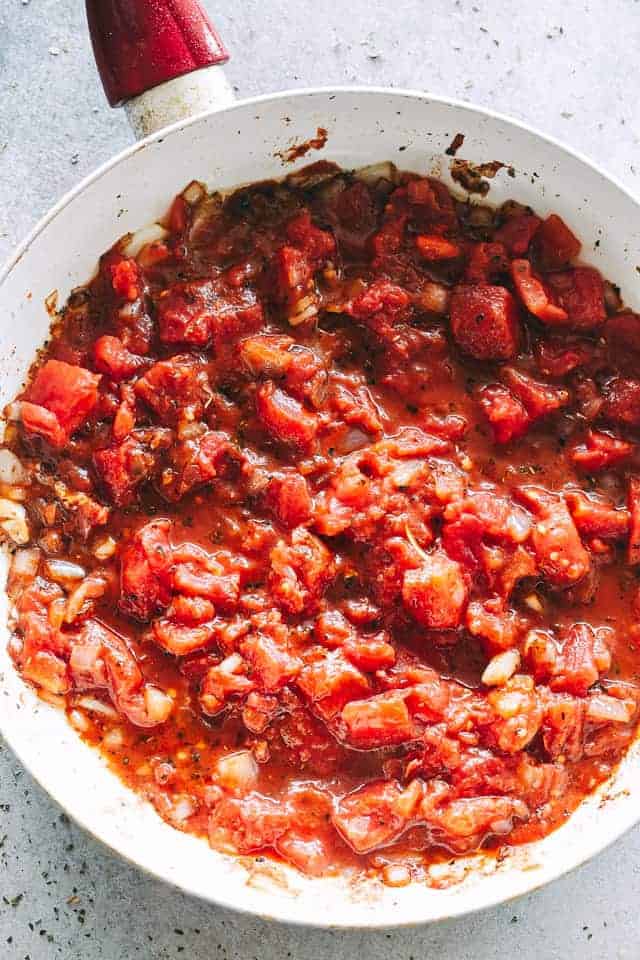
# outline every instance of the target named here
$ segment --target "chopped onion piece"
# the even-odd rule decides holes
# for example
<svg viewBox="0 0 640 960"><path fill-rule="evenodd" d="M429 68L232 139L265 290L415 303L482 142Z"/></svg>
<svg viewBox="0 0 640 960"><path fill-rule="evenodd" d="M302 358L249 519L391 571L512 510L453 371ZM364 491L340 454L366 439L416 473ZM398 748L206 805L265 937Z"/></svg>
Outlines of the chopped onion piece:
<svg viewBox="0 0 640 960"><path fill-rule="evenodd" d="M144 701L147 714L149 719L155 723L161 723L165 721L173 710L173 700L163 691L159 688L151 684L146 684L144 691Z"/></svg>
<svg viewBox="0 0 640 960"><path fill-rule="evenodd" d="M122 746L124 742L124 736L121 728L115 727L107 732L102 739L102 743L107 749L114 750Z"/></svg>
<svg viewBox="0 0 640 960"><path fill-rule="evenodd" d="M0 528L16 545L24 545L29 541L30 537L25 508L22 504L3 498L0 501Z"/></svg>
<svg viewBox="0 0 640 960"><path fill-rule="evenodd" d="M203 184L196 180L190 182L182 193L182 198L190 205L195 205L206 196L206 190Z"/></svg>
<svg viewBox="0 0 640 960"><path fill-rule="evenodd" d="M10 450L4 448L0 450L0 484L5 484L10 486L24 484L28 479L28 474L18 457Z"/></svg>
<svg viewBox="0 0 640 960"><path fill-rule="evenodd" d="M45 570L48 577L58 583L63 585L82 580L86 575L85 569L80 565L70 561L59 559L48 559L45 565Z"/></svg>
<svg viewBox="0 0 640 960"><path fill-rule="evenodd" d="M136 231L123 249L123 253L128 257L136 257L144 246L163 240L168 236L168 231L158 223L153 223Z"/></svg>
<svg viewBox="0 0 640 960"><path fill-rule="evenodd" d="M387 161L366 166L360 169L355 172L355 178L365 183L369 186L374 186L381 180L386 180L392 183L396 182L398 173L397 169L393 163Z"/></svg>
<svg viewBox="0 0 640 960"><path fill-rule="evenodd" d="M89 696L83 696L76 701L76 706L80 707L91 712L99 714L107 717L116 718L118 715L116 710L110 705L102 701L95 697Z"/></svg>
<svg viewBox="0 0 640 960"><path fill-rule="evenodd" d="M489 662L482 675L482 683L488 686L502 686L511 678L518 668L520 663L520 654L518 650L514 649L510 649L502 652L494 656Z"/></svg>
<svg viewBox="0 0 640 960"><path fill-rule="evenodd" d="M247 793L255 786L258 776L258 766L253 755L250 751L244 750L220 758L217 762L214 775L216 780L222 787L231 792L240 795Z"/></svg>
<svg viewBox="0 0 640 960"><path fill-rule="evenodd" d="M588 698L586 713L587 718L593 722L605 722L626 724L630 722L635 711L633 702L629 700L620 700L605 694L595 694Z"/></svg>
<svg viewBox="0 0 640 960"><path fill-rule="evenodd" d="M11 578L31 579L37 574L41 553L37 547L17 550L12 558L11 573Z"/></svg>

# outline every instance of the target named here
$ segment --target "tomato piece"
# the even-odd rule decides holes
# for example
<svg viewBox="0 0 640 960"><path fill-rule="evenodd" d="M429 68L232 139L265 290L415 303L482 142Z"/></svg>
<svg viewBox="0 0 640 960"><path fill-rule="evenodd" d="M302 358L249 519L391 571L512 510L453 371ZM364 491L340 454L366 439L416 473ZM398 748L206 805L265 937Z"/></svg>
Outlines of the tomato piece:
<svg viewBox="0 0 640 960"><path fill-rule="evenodd" d="M123 548L120 561L120 595L119 606L123 613L141 621L148 621L157 613L164 611L169 604L171 595L169 580L172 558L168 536L170 525L169 520L162 519L150 521L139 529Z"/></svg>
<svg viewBox="0 0 640 960"><path fill-rule="evenodd" d="M370 750L403 743L416 738L418 731L411 718L404 698L400 692L391 692L377 695L366 700L351 701L343 708L341 716L347 730L347 738L350 744L360 749Z"/></svg>
<svg viewBox="0 0 640 960"><path fill-rule="evenodd" d="M526 504L533 509L537 516L537 522L532 530L531 540L541 571L553 586L564 587L574 584L584 577L590 571L591 563L590 558L581 541L573 519L563 498L556 494L539 487L528 486L519 488L519 494Z"/></svg>
<svg viewBox="0 0 640 960"><path fill-rule="evenodd" d="M293 528L308 521L312 517L313 504L306 479L298 473L291 473L273 477L269 483L266 495L266 503L280 523L289 528Z"/></svg>
<svg viewBox="0 0 640 960"><path fill-rule="evenodd" d="M453 338L460 350L478 360L507 360L513 358L517 352L520 336L520 316L518 307L511 293L503 287L484 283L474 284L458 284L453 291L450 304L450 321Z"/></svg>
<svg viewBox="0 0 640 960"><path fill-rule="evenodd" d="M631 443L614 437L609 434L590 429L586 435L585 443L577 445L572 449L570 456L573 463L576 467L587 472L596 472L614 467L628 459L635 449L635 445Z"/></svg>
<svg viewBox="0 0 640 960"><path fill-rule="evenodd" d="M591 330L600 328L606 319L606 311L604 301L604 284L601 276L597 270L587 267L577 267L570 270L548 274L545 279L560 306L568 314L568 324L576 330Z"/></svg>
<svg viewBox="0 0 640 960"><path fill-rule="evenodd" d="M557 411L568 404L570 397L568 390L535 379L525 372L512 367L505 367L502 372L502 376L513 395L522 403L530 419L534 422Z"/></svg>
<svg viewBox="0 0 640 960"><path fill-rule="evenodd" d="M506 250L503 244L498 242L479 242L472 245L464 275L465 280L472 282L490 282L509 270L509 261Z"/></svg>
<svg viewBox="0 0 640 960"><path fill-rule="evenodd" d="M434 629L450 629L459 627L467 600L467 588L460 565L455 561L450 559L443 551L437 551L427 556L419 567L405 572L403 581L402 594L404 604L410 614L423 626Z"/></svg>
<svg viewBox="0 0 640 960"><path fill-rule="evenodd" d="M275 385L273 381L268 381L258 389L256 396L256 411L261 422L273 439L284 444L303 450L308 450L314 442L318 428L317 417L305 410L301 403Z"/></svg>
<svg viewBox="0 0 640 960"><path fill-rule="evenodd" d="M523 404L503 384L490 384L481 388L478 393L478 398L480 405L492 428L494 439L497 443L506 444L523 436L531 424L531 420Z"/></svg>
<svg viewBox="0 0 640 960"><path fill-rule="evenodd" d="M145 362L143 358L132 353L127 349L119 338L113 336L105 335L100 337L95 341L93 349L94 363L96 367L100 372L105 374L112 380L117 382L128 379L136 373Z"/></svg>
<svg viewBox="0 0 640 960"><path fill-rule="evenodd" d="M541 279L533 274L530 262L524 259L514 259L511 264L511 274L517 292L526 309L544 322L551 324L562 324L568 321L568 315L566 311L552 302L551 298Z"/></svg>
<svg viewBox="0 0 640 960"><path fill-rule="evenodd" d="M364 674L346 659L339 650L329 653L325 653L317 659L305 665L297 676L296 685L308 700L313 711L326 721L331 720L339 714L348 702L360 699L370 692L369 682Z"/></svg>
<svg viewBox="0 0 640 960"><path fill-rule="evenodd" d="M420 796L420 788L410 785L404 792L397 781L377 781L356 789L339 800L332 816L333 824L345 841L358 853L363 854L386 846L398 839L407 828L416 814Z"/></svg>
<svg viewBox="0 0 640 960"><path fill-rule="evenodd" d="M420 234L415 237L415 245L420 255L427 261L445 261L455 259L461 256L462 251L459 245L441 236L437 235Z"/></svg>
<svg viewBox="0 0 640 960"><path fill-rule="evenodd" d="M310 212L306 210L286 223L285 231L288 241L297 248L316 265L335 255L336 247L335 240L331 233L318 227L312 222Z"/></svg>
<svg viewBox="0 0 640 960"><path fill-rule="evenodd" d="M140 278L138 265L134 259L123 259L110 267L113 289L118 296L130 302L136 301L140 294Z"/></svg>
<svg viewBox="0 0 640 960"><path fill-rule="evenodd" d="M611 539L624 539L629 531L630 514L628 510L617 508L611 503L578 490L567 491L565 497L575 523L581 535Z"/></svg>
<svg viewBox="0 0 640 960"><path fill-rule="evenodd" d="M632 476L629 481L628 496L628 507L630 518L629 538L627 552L627 561L631 566L640 563L640 477Z"/></svg>
<svg viewBox="0 0 640 960"><path fill-rule="evenodd" d="M376 280L353 301L348 312L356 319L365 323L382 318L392 325L398 323L407 318L410 308L410 296L404 289L396 284L383 280Z"/></svg>
<svg viewBox="0 0 640 960"><path fill-rule="evenodd" d="M611 422L628 427L640 427L640 380L624 377L615 377L606 383L603 389L604 403L601 409L601 415Z"/></svg>
<svg viewBox="0 0 640 960"><path fill-rule="evenodd" d="M540 266L546 270L554 270L563 267L580 253L581 244L563 220L557 214L550 214L538 227L535 239L535 255Z"/></svg>
<svg viewBox="0 0 640 960"><path fill-rule="evenodd" d="M141 399L165 422L171 422L183 418L197 420L202 414L204 406L211 396L211 390L206 366L199 360L189 355L176 355L170 359L156 362L135 382L135 394Z"/></svg>
<svg viewBox="0 0 640 960"><path fill-rule="evenodd" d="M494 234L494 240L503 244L511 257L521 257L525 255L542 222L540 218L533 214L523 214L510 217Z"/></svg>
<svg viewBox="0 0 640 960"><path fill-rule="evenodd" d="M38 433L46 438L56 447L64 446L73 432L87 420L97 404L100 376L80 367L62 361L50 359L38 371L27 392L26 399L27 405L23 403L22 418L26 430ZM33 406L45 408L55 418L55 422L46 414L34 410Z"/></svg>

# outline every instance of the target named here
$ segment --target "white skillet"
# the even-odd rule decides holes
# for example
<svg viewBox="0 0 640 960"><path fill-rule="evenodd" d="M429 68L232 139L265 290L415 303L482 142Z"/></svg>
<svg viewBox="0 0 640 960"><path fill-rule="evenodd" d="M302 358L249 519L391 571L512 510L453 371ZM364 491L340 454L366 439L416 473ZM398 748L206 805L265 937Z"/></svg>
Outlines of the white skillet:
<svg viewBox="0 0 640 960"><path fill-rule="evenodd" d="M139 229L164 214L172 197L194 178L218 189L284 175L320 157L351 168L389 159L405 169L448 176L450 160L444 152L458 131L466 138L458 155L475 163L499 159L516 172L512 178L504 168L492 183L490 198L495 204L511 196L543 213L558 212L583 240L584 257L621 285L626 303L639 310L640 205L619 183L576 153L521 124L486 110L417 92L370 88L296 90L235 103L218 64L227 56L196 0L88 0L95 50L107 92L114 103L124 99L136 134L147 136L106 163L58 202L14 253L0 275L0 409L15 394L49 329L44 300L55 289L60 303L95 271L98 256L123 233ZM187 892L231 908L300 924L367 928L424 923L463 914L524 894L576 867L612 842L640 819L640 752L634 744L612 780L583 804L566 825L542 841L515 850L501 862L483 855L457 862L451 872L461 880L440 890L416 884L395 890L373 881L352 885L341 879L305 879L287 867L236 860L211 851L205 842L173 830L107 769L98 754L83 744L60 712L40 701L20 679L6 654L6 596L0 595L0 732L25 766L56 801L89 832L131 862ZM283 150L314 137L319 126L327 130L326 145L291 164L282 164Z"/></svg>

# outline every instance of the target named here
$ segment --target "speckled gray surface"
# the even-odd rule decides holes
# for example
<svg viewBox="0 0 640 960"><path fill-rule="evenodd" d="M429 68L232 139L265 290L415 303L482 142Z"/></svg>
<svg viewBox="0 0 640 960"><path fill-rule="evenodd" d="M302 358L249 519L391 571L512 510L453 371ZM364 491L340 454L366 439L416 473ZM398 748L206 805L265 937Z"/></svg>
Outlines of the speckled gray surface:
<svg viewBox="0 0 640 960"><path fill-rule="evenodd" d="M588 865L544 890L500 908L459 921L387 934L338 933L302 930L241 917L184 897L114 858L65 818L0 744L0 957L10 960L94 960L239 958L275 960L355 956L487 960L516 953L524 960L637 957L640 926L640 828ZM507 0L394 0L351 0L343 24L338 0L237 0L232 4L207 2L234 57L227 71L240 96L295 86L354 82L423 88L484 104L523 119L581 149L640 193L640 160L635 167L640 119L631 66L640 41L640 3L627 0L518 3ZM64 190L132 139L123 114L107 112L92 63L80 0L0 0L0 260Z"/></svg>

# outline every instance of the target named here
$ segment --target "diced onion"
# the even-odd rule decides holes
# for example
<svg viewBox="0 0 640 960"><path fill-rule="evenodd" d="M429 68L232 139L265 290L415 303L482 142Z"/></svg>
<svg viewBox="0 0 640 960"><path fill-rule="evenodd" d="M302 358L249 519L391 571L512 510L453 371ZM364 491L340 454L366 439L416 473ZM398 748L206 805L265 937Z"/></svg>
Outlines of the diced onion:
<svg viewBox="0 0 640 960"><path fill-rule="evenodd" d="M192 799L187 796L180 796L173 804L171 812L171 820L176 823L182 824L196 812L196 807Z"/></svg>
<svg viewBox="0 0 640 960"><path fill-rule="evenodd" d="M121 728L115 727L107 732L102 739L102 744L108 749L115 750L122 746L124 742L124 737Z"/></svg>
<svg viewBox="0 0 640 960"><path fill-rule="evenodd" d="M110 705L102 701L95 697L87 696L83 696L76 701L77 706L94 713L107 717L116 718L118 715L116 710Z"/></svg>
<svg viewBox="0 0 640 960"><path fill-rule="evenodd" d="M17 545L24 545L29 541L30 537L25 508L22 504L3 498L0 501L0 529Z"/></svg>
<svg viewBox="0 0 640 960"><path fill-rule="evenodd" d="M588 719L594 722L629 723L632 718L634 711L634 707L631 701L620 700L605 694L595 694L588 699L587 704L586 715Z"/></svg>
<svg viewBox="0 0 640 960"><path fill-rule="evenodd" d="M190 205L195 205L206 196L206 190L203 184L195 180L190 182L182 193L182 198Z"/></svg>
<svg viewBox="0 0 640 960"><path fill-rule="evenodd" d="M172 711L174 705L172 699L163 691L159 688L151 684L146 684L144 691L144 697L145 707L149 720L155 723L160 723L165 721Z"/></svg>
<svg viewBox="0 0 640 960"><path fill-rule="evenodd" d="M88 719L84 713L81 710L75 709L70 711L69 718L71 725L77 730L82 733L86 733L90 728L90 724Z"/></svg>
<svg viewBox="0 0 640 960"><path fill-rule="evenodd" d="M123 249L123 253L128 257L136 257L142 248L148 244L157 242L165 239L168 235L168 231L158 223L153 223L136 231Z"/></svg>
<svg viewBox="0 0 640 960"><path fill-rule="evenodd" d="M386 161L364 167L356 171L355 177L369 186L374 186L381 180L386 180L395 183L397 179L398 170L393 163Z"/></svg>
<svg viewBox="0 0 640 960"><path fill-rule="evenodd" d="M510 649L502 652L494 656L487 665L482 675L482 683L488 686L502 686L510 679L518 668L520 663L520 655L517 649Z"/></svg>
<svg viewBox="0 0 640 960"><path fill-rule="evenodd" d="M20 460L13 452L5 448L0 449L0 484L5 484L10 486L24 484L28 479L28 475Z"/></svg>
<svg viewBox="0 0 640 960"><path fill-rule="evenodd" d="M406 865L400 864L387 864L382 871L382 878L385 885L392 887L400 887L407 886L411 881L411 874L409 869Z"/></svg>
<svg viewBox="0 0 640 960"><path fill-rule="evenodd" d="M84 568L78 564L70 561L58 559L48 559L45 565L45 570L48 577L52 580L63 585L81 580L86 576L86 572Z"/></svg>
<svg viewBox="0 0 640 960"><path fill-rule="evenodd" d="M39 548L29 548L17 550L13 556L11 568L11 578L29 579L33 578L37 573L41 554Z"/></svg>
<svg viewBox="0 0 640 960"><path fill-rule="evenodd" d="M220 758L217 762L215 770L215 779L222 787L234 793L241 794L247 793L254 787L258 777L258 766L252 753L244 750Z"/></svg>

